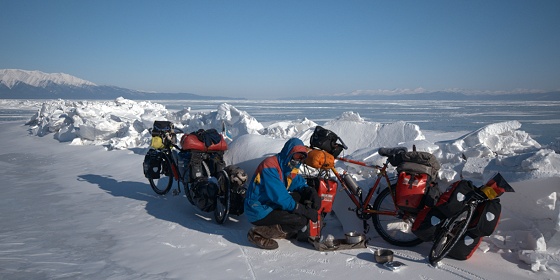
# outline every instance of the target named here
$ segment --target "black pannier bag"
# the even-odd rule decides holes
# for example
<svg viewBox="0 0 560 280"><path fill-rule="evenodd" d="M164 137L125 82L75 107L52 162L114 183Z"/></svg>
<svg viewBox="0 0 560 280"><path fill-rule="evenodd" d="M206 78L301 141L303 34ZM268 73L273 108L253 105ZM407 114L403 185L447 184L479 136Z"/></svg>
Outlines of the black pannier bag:
<svg viewBox="0 0 560 280"><path fill-rule="evenodd" d="M433 241L436 233L439 229L444 221L447 217L440 212L434 208L430 208L426 207L419 212L416 217L412 226L412 231L416 236L424 241Z"/></svg>
<svg viewBox="0 0 560 280"><path fill-rule="evenodd" d="M475 211L474 215L469 224L468 229L469 234L476 237L489 236L493 233L498 224L500 218L501 212L501 205L499 199L495 199L486 201L478 205Z"/></svg>
<svg viewBox="0 0 560 280"><path fill-rule="evenodd" d="M216 199L218 195L219 189L217 182L214 178L210 179L206 178L199 178L193 183L191 189L192 193L192 197L195 205L201 210L205 212L210 212L215 210L216 206Z"/></svg>
<svg viewBox="0 0 560 280"><path fill-rule="evenodd" d="M483 238L474 236L468 232L460 238L456 244L450 251L447 256L448 257L459 260L466 260L470 258L474 253L479 246Z"/></svg>
<svg viewBox="0 0 560 280"><path fill-rule="evenodd" d="M451 217L456 214L463 209L471 192L475 191L475 187L471 181L467 180L461 180L452 184L440 197L438 201L434 207L438 209L440 212L448 217Z"/></svg>
<svg viewBox="0 0 560 280"><path fill-rule="evenodd" d="M333 132L320 126L316 126L316 127L310 139L310 148L317 148L325 151L336 157L341 153L344 148L345 150L345 145L336 142L341 139Z"/></svg>
<svg viewBox="0 0 560 280"><path fill-rule="evenodd" d="M152 149L150 149L145 156L143 163L143 169L145 177L149 179L158 179L160 178L161 166L162 159L161 155L162 154L157 151Z"/></svg>
<svg viewBox="0 0 560 280"><path fill-rule="evenodd" d="M185 156L190 156L190 158L184 160L189 165L184 169L188 170L188 177L186 177L190 185L190 195L195 205L201 210L207 212L213 211L216 207L216 202L220 189L218 180L216 177L221 173L225 166L225 164L222 151L212 152L190 151L192 152L185 152Z"/></svg>
<svg viewBox="0 0 560 280"><path fill-rule="evenodd" d="M223 177L228 176L228 181L230 184L231 189L230 194L230 214L236 215L240 215L244 213L244 202L246 191L245 184L248 178L248 176L244 170L235 165L232 165L225 167L224 172L220 172L217 177L218 181L222 187L221 193L226 190L224 184L226 183Z"/></svg>

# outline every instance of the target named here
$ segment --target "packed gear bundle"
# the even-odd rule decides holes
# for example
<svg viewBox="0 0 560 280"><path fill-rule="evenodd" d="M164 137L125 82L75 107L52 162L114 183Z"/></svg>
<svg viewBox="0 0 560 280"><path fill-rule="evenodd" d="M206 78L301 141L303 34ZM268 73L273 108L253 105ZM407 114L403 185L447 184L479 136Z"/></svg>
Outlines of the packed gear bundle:
<svg viewBox="0 0 560 280"><path fill-rule="evenodd" d="M335 158L339 156L343 149L347 149L347 147L338 136L333 132L320 126L316 126L316 127L310 139L310 147L319 149L323 150L331 154Z"/></svg>
<svg viewBox="0 0 560 280"><path fill-rule="evenodd" d="M502 176L498 173L484 186L477 188L470 180L461 180L454 183L442 194L436 204L432 207L426 207L419 212L412 227L412 232L425 241L432 241L445 220L461 212L475 191L491 199L478 204L473 216L468 225L467 230L457 243L448 254L449 257L460 260L465 260L471 257L480 244L481 240L484 236L490 236L496 228L499 222L501 211L501 207L500 200L496 197L506 192L513 192L513 188L504 180ZM487 195L487 192L491 193L491 197Z"/></svg>
<svg viewBox="0 0 560 280"><path fill-rule="evenodd" d="M389 157L389 162L396 167L398 174L397 184L395 189L396 205L401 209L408 212L417 213L426 206L429 207L433 206L438 199L440 194L436 181L437 175L440 165L435 156L427 152L416 151L415 149L411 151L398 153L393 156Z"/></svg>
<svg viewBox="0 0 560 280"><path fill-rule="evenodd" d="M154 121L152 130L151 131L152 138L151 141L151 147L155 149L162 149L167 146L177 143L177 138L174 130L174 126L172 122L168 121Z"/></svg>
<svg viewBox="0 0 560 280"><path fill-rule="evenodd" d="M222 136L214 129L208 130L201 130L188 134L184 134L180 140L181 150L178 155L179 160L178 164L181 174L183 174L183 182L190 185L186 195L190 202L204 212L210 212L215 210L218 196L225 191L225 184L231 185L230 200L231 204L229 214L240 215L243 213L243 201L245 193L245 189L244 185L248 177L243 170L235 165L227 166L223 158L224 153L227 149L227 144Z"/></svg>
<svg viewBox="0 0 560 280"><path fill-rule="evenodd" d="M150 149L145 156L143 163L143 169L145 177L149 179L159 179L161 171L163 157L162 159L161 153L155 150L160 150L173 145L176 144L177 140L175 131L173 123L169 121L154 121L153 126L150 132L152 137L151 140ZM169 172L169 170L162 170L165 172Z"/></svg>

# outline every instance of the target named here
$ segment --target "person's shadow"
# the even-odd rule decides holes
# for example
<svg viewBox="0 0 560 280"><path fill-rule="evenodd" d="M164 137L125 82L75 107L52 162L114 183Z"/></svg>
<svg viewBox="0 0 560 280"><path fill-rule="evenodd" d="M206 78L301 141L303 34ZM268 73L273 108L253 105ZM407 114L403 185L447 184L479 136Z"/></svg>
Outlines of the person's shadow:
<svg viewBox="0 0 560 280"><path fill-rule="evenodd" d="M118 181L109 176L104 176L93 174L78 175L78 180L82 180L97 185L111 195L118 197L124 197L146 202L145 208L147 213L158 219L164 220L176 223L186 228L215 235L221 235L227 240L238 245L252 246L248 241L246 237L246 233L251 226L243 215L238 216L232 215L221 225L216 223L214 219L213 212L202 212L189 202L185 196L183 187L181 193L175 197L172 193L177 186L175 181L171 191L165 195L158 195L153 192L149 184L145 183L130 181Z"/></svg>

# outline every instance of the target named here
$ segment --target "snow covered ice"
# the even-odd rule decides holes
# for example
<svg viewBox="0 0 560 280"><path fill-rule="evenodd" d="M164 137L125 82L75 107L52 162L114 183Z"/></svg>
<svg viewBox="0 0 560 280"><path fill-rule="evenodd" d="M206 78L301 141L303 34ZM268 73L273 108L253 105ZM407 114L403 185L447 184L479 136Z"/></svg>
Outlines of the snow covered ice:
<svg viewBox="0 0 560 280"><path fill-rule="evenodd" d="M22 275L38 278L161 279L246 279L325 278L363 276L379 279L422 277L426 279L499 279L518 278L547 279L556 277L560 271L560 157L552 146L542 146L523 130L520 121L510 121L490 124L468 133L447 139L408 122L380 123L367 121L351 110L321 124L308 119L274 122L265 126L246 112L224 102L210 112L194 112L189 108L173 111L158 103L119 98L112 101L72 101L68 100L30 101L2 100L0 107L37 108L24 127L18 122L2 122L4 143L16 151L6 151L0 156L1 164L13 172L3 174L4 188L16 203L3 201L1 213L19 212L34 223L43 223L50 228L57 227L67 239L92 250L92 256L81 253L72 265L65 265L77 251L71 248L58 248L64 257L51 259L52 252L42 252L58 238L28 231L23 227L8 228L26 220L12 216L1 218L0 253L0 278L12 279ZM406 263L406 268L393 273L372 262L371 248L391 247L372 230L367 234L372 240L368 249L324 253L313 250L311 246L281 241L279 249L271 252L259 250L248 243L245 236L250 224L241 216L220 226L194 209L183 197L157 197L143 177L141 163L150 143L149 129L155 120L170 120L186 132L212 128L220 130L224 124L234 139L225 155L226 163L241 166L250 176L263 158L280 150L287 139L297 136L307 144L315 126L320 125L337 133L349 148L343 156L380 165L384 159L376 153L379 147L403 146L433 153L442 165L439 174L441 188L462 177L480 186L497 172L501 173L517 192L502 195L502 215L500 224L492 236L486 237L474 256L468 261L443 260L444 266L431 268L425 261L429 248L427 242L415 248L392 248L396 259ZM83 205L90 208L68 211L81 218L69 218L81 234L90 234L93 241L85 241L71 235L72 228L58 218L38 219L22 213L27 204L50 202L42 205L61 210L66 205ZM346 210L351 205L342 191L335 199L335 214L329 222L334 234L363 228L354 213ZM361 187L366 190L375 178L371 169L337 161L337 167L355 174ZM24 186L37 189L38 193L25 191ZM30 173L21 170L27 165ZM102 245L102 250L91 246Z"/></svg>

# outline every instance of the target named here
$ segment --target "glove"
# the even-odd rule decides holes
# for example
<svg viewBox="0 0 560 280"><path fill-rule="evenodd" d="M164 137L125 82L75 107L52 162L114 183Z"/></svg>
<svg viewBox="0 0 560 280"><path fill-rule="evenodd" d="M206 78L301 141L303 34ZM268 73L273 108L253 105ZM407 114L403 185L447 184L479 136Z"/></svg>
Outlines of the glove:
<svg viewBox="0 0 560 280"><path fill-rule="evenodd" d="M303 202L307 200L311 202L310 204L312 204L310 206L312 209L319 210L321 206L321 200L315 188L311 187L307 187L302 189L301 193L303 198Z"/></svg>
<svg viewBox="0 0 560 280"><path fill-rule="evenodd" d="M293 211L294 214L297 214L305 217L314 222L317 222L318 220L318 214L317 210L310 208L305 207L303 204L297 202L296 207Z"/></svg>

